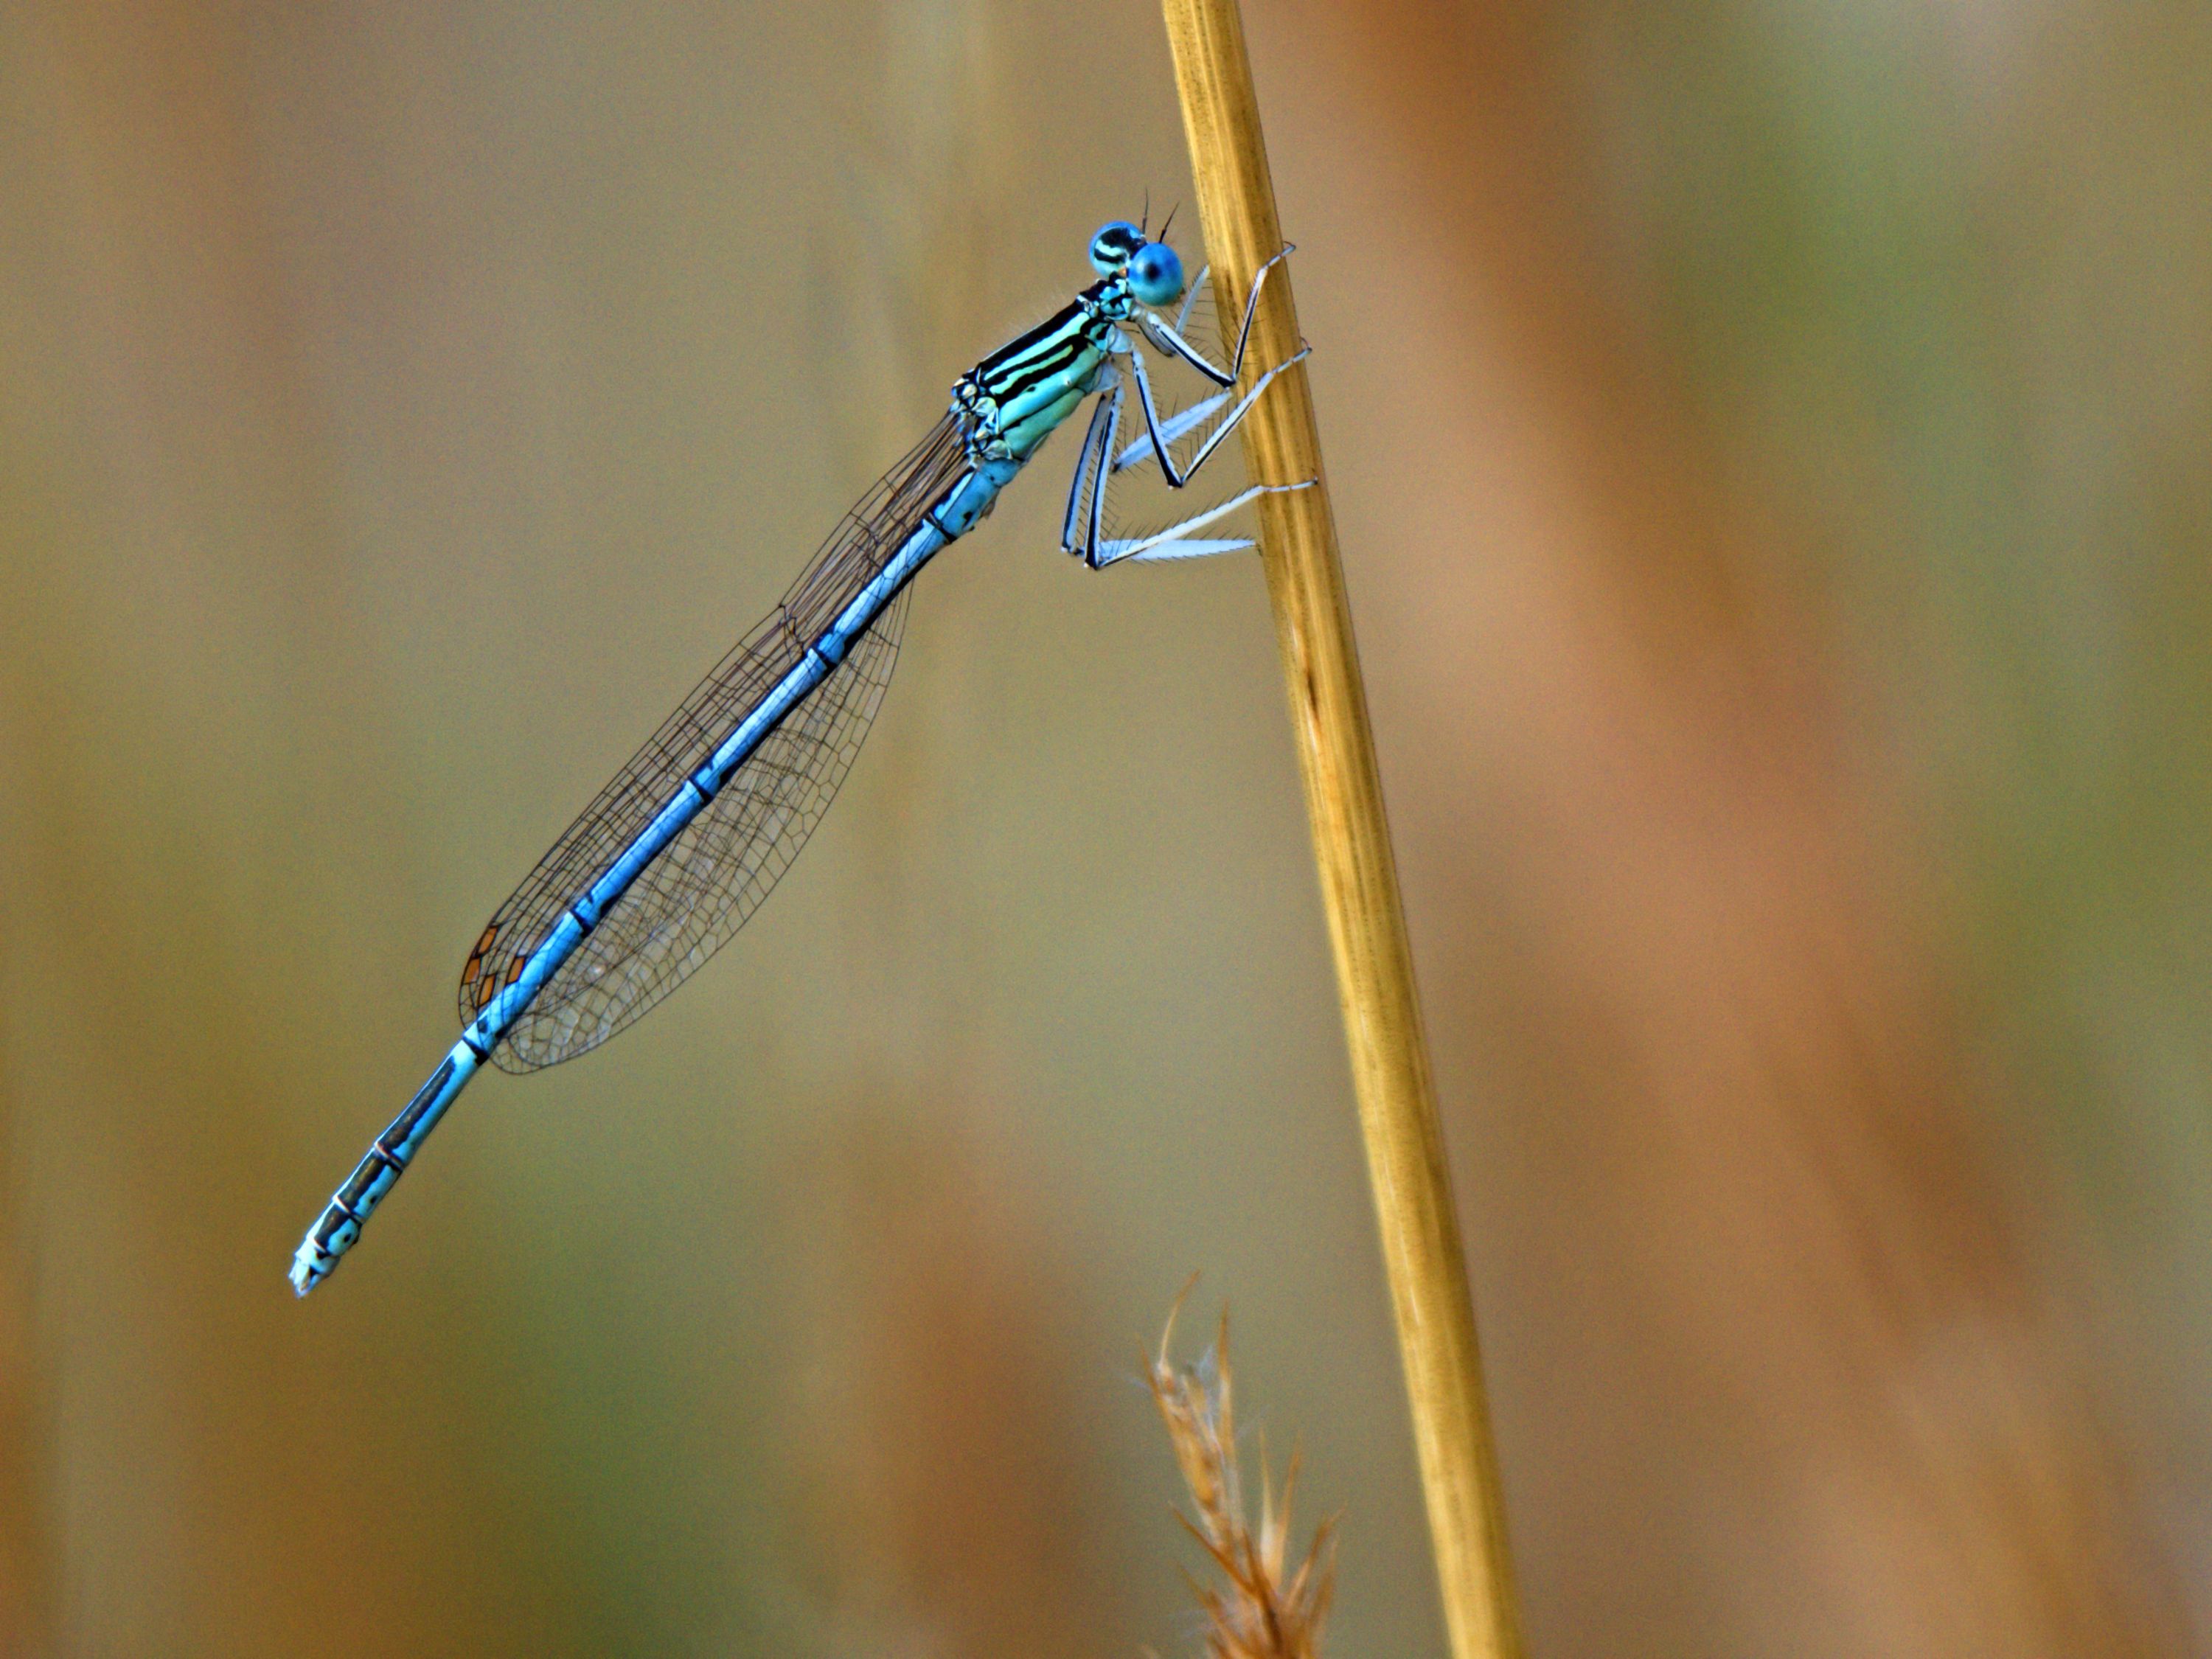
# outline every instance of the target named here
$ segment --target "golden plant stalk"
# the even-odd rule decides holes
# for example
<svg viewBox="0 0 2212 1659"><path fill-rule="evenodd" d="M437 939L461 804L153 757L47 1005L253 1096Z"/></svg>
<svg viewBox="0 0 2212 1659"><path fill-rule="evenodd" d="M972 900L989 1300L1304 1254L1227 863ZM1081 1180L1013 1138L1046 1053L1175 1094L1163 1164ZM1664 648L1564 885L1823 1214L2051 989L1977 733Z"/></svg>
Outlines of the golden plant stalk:
<svg viewBox="0 0 2212 1659"><path fill-rule="evenodd" d="M1260 1450L1261 1488L1259 1525L1255 1533L1246 1517L1237 1445L1225 1310L1212 1357L1194 1367L1176 1367L1169 1357L1176 1316L1171 1313L1157 1356L1146 1364L1147 1379L1196 1514L1178 1516L1226 1578L1223 1588L1191 1581L1207 1621L1205 1642L1209 1659L1315 1659L1334 1588L1334 1522L1322 1522L1304 1557L1292 1567L1286 1544L1299 1462L1295 1449L1285 1473L1279 1507L1262 1441Z"/></svg>
<svg viewBox="0 0 2212 1659"><path fill-rule="evenodd" d="M1254 483L1316 481L1314 489L1263 495L1258 505L1262 555L1280 648L1404 1369L1445 1619L1454 1659L1514 1659L1522 1649L1474 1316L1443 1153L1403 915L1307 377L1296 365L1251 409L1240 431ZM1162 0L1216 292L1243 295L1259 267L1282 243L1237 0ZM1278 266L1262 297L1252 333L1252 362L1283 363L1300 342L1290 279Z"/></svg>

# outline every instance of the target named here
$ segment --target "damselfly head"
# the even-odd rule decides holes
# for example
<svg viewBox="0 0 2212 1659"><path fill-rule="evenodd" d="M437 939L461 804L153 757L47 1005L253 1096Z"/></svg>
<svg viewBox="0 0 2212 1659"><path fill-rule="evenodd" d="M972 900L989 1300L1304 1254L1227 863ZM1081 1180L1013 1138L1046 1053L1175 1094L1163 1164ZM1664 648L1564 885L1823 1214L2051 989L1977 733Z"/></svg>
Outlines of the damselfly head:
<svg viewBox="0 0 2212 1659"><path fill-rule="evenodd" d="M1101 276L1112 276L1125 269L1139 249L1146 246L1144 232L1137 226L1123 220L1107 222L1095 235L1090 246L1090 260Z"/></svg>
<svg viewBox="0 0 2212 1659"><path fill-rule="evenodd" d="M1148 241L1133 253L1127 268L1131 295L1143 305L1158 307L1172 303L1182 296L1185 286L1182 263L1175 250L1164 242Z"/></svg>

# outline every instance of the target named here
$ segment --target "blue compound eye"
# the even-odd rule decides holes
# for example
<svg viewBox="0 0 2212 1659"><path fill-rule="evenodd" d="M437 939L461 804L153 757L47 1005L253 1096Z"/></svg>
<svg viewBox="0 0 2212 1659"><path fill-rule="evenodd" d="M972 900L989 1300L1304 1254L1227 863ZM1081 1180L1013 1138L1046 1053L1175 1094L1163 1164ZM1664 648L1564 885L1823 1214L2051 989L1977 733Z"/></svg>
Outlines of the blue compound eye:
<svg viewBox="0 0 2212 1659"><path fill-rule="evenodd" d="M1151 307L1164 306L1176 301L1185 290L1182 263L1174 249L1164 243L1148 242L1137 251L1129 264L1130 290L1139 301Z"/></svg>
<svg viewBox="0 0 2212 1659"><path fill-rule="evenodd" d="M1134 253L1146 244L1144 235L1138 227L1124 221L1107 222L1095 235L1090 247L1090 259L1095 269L1103 276L1111 276L1125 268Z"/></svg>

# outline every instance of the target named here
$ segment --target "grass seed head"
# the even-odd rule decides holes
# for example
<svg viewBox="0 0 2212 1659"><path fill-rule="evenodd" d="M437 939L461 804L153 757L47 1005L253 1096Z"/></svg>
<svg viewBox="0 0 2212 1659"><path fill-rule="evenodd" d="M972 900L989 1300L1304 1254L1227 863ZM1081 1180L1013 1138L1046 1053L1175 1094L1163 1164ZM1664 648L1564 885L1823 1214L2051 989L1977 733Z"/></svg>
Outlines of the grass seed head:
<svg viewBox="0 0 2212 1659"><path fill-rule="evenodd" d="M1260 1442L1260 1513L1256 1532L1248 1520L1240 1480L1226 1310L1222 1316L1215 1346L1191 1366L1177 1366L1170 1353L1180 1296L1157 1352L1146 1361L1146 1377L1191 1500L1192 1513L1177 1516L1220 1571L1218 1582L1190 1581L1207 1621L1204 1641L1209 1659L1317 1659L1320 1637L1334 1586L1334 1521L1322 1522L1305 1553L1293 1565L1288 1559L1288 1534L1299 1458L1294 1449L1278 1499L1269 1473L1264 1439Z"/></svg>

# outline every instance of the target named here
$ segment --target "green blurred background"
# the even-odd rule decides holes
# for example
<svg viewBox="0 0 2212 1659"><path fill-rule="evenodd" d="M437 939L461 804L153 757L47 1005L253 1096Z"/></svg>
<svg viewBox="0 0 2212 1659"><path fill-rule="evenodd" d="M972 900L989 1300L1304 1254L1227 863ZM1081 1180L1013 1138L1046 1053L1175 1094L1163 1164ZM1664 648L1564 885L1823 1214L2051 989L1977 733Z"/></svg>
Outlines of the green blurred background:
<svg viewBox="0 0 2212 1659"><path fill-rule="evenodd" d="M1134 1363L1188 1273L1235 1312L1243 1395L1344 1527L1338 1654L1433 1654L1442 1638L1261 573L1250 560L1089 576L1055 553L1061 447L921 583L896 685L836 811L743 939L635 1035L542 1078L481 1084L344 1273L302 1305L283 1279L299 1230L448 1041L459 962L493 905L988 349L1080 284L1095 225L1189 193L1159 19L1139 3L0 4L0 1654L781 1655L1101 1659L1190 1646L1170 1465ZM2199 1652L2212 1612L2212 15L2197 0L1249 1L1249 15L1456 1168L1535 1655L2022 1656Z"/></svg>

